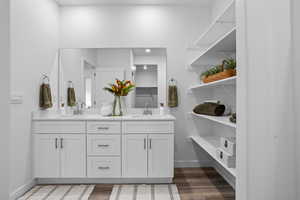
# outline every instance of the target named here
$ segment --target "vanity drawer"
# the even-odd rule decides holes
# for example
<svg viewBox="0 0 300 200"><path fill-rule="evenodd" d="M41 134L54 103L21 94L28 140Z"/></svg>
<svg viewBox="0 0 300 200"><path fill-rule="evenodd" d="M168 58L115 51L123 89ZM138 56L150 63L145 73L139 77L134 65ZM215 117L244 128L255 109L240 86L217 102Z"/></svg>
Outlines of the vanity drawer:
<svg viewBox="0 0 300 200"><path fill-rule="evenodd" d="M90 134L120 134L121 132L121 122L87 122L87 132Z"/></svg>
<svg viewBox="0 0 300 200"><path fill-rule="evenodd" d="M124 133L128 134L143 133L174 133L174 122L172 121L129 121L123 123L123 129Z"/></svg>
<svg viewBox="0 0 300 200"><path fill-rule="evenodd" d="M57 134L61 133L66 134L70 133L71 134L82 134L86 133L86 123L83 121L37 121L33 123L33 131L34 133L47 134Z"/></svg>
<svg viewBox="0 0 300 200"><path fill-rule="evenodd" d="M121 137L120 135L88 135L87 137L88 145L87 143L88 150L87 148L88 155L93 156L118 156L120 155Z"/></svg>
<svg viewBox="0 0 300 200"><path fill-rule="evenodd" d="M121 177L121 164L120 157L89 157L88 160L88 173L87 173L89 178L114 178Z"/></svg>
<svg viewBox="0 0 300 200"><path fill-rule="evenodd" d="M223 163L229 168L235 168L236 164L236 157L227 153L221 149L219 147L216 151L217 157L217 159Z"/></svg>

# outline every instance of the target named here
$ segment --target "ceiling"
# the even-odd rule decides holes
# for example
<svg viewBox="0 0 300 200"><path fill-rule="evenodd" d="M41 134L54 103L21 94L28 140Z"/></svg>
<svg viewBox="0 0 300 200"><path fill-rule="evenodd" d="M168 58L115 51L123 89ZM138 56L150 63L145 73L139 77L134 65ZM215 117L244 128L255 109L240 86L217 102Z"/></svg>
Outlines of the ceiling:
<svg viewBox="0 0 300 200"><path fill-rule="evenodd" d="M55 0L61 5L197 5L208 5L214 0Z"/></svg>

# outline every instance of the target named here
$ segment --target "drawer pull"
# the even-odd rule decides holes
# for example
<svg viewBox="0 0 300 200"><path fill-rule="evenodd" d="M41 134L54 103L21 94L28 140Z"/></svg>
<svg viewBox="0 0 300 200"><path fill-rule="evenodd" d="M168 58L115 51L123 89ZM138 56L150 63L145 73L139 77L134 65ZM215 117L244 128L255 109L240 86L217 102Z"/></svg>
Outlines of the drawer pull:
<svg viewBox="0 0 300 200"><path fill-rule="evenodd" d="M223 152L220 152L220 158L223 159Z"/></svg>
<svg viewBox="0 0 300 200"><path fill-rule="evenodd" d="M96 129L101 130L108 130L110 128L108 127L99 127Z"/></svg>
<svg viewBox="0 0 300 200"><path fill-rule="evenodd" d="M99 170L109 170L111 168L107 166L108 167L98 167Z"/></svg>
<svg viewBox="0 0 300 200"><path fill-rule="evenodd" d="M106 148L110 146L111 145L105 144L107 145L98 145L99 148L103 147L107 147Z"/></svg>

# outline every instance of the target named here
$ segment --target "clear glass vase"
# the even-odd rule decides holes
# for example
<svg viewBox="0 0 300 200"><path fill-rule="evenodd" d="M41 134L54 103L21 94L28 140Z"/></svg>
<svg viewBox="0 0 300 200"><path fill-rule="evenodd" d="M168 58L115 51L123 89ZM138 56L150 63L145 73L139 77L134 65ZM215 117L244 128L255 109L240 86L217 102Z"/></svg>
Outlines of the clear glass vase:
<svg viewBox="0 0 300 200"><path fill-rule="evenodd" d="M121 100L121 96L118 96L116 94L114 99L113 106L113 110L112 115L115 116L123 116L122 104Z"/></svg>

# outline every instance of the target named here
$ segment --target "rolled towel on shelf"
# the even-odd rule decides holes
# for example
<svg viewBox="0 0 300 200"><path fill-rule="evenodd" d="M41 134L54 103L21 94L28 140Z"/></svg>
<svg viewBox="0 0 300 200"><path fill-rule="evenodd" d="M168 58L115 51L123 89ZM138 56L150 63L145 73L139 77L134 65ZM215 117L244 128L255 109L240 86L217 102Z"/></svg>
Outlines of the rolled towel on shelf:
<svg viewBox="0 0 300 200"><path fill-rule="evenodd" d="M39 105L41 109L47 109L52 107L53 105L52 100L51 89L49 84L47 84L43 83L43 85L42 83L40 87L39 100Z"/></svg>
<svg viewBox="0 0 300 200"><path fill-rule="evenodd" d="M224 114L225 110L225 105L217 103L205 102L205 103L197 105L193 110L194 113L199 114L214 116L222 116Z"/></svg>

